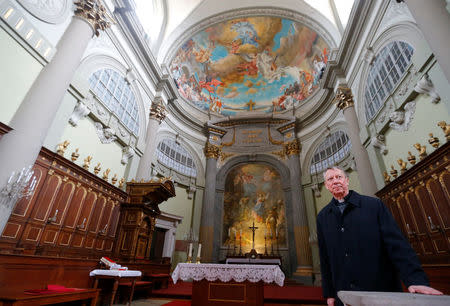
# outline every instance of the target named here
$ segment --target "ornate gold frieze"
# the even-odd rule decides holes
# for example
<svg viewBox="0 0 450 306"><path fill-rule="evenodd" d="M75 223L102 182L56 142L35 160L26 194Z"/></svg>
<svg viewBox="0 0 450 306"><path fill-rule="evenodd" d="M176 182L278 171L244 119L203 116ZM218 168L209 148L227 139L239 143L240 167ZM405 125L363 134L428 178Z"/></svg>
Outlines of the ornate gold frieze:
<svg viewBox="0 0 450 306"><path fill-rule="evenodd" d="M76 6L74 14L79 17L85 20L93 27L95 35L98 36L100 35L100 30L103 31L110 27L112 23L115 24L114 20L108 13L106 9L103 5L100 0L80 0L74 3L75 7Z"/></svg>
<svg viewBox="0 0 450 306"><path fill-rule="evenodd" d="M281 132L283 132L289 129L294 128L295 128L295 122L292 122L292 123L285 126L279 128L278 130Z"/></svg>
<svg viewBox="0 0 450 306"><path fill-rule="evenodd" d="M339 86L337 90L335 98L336 104L339 109L343 110L354 105L353 96L351 91L352 90L347 87Z"/></svg>
<svg viewBox="0 0 450 306"><path fill-rule="evenodd" d="M215 123L216 126L224 127L228 127L238 125L247 125L252 124L250 125L263 123L276 124L280 124L285 123L289 121L288 119L281 119L265 118L261 118L263 119L245 120L227 120L229 121Z"/></svg>
<svg viewBox="0 0 450 306"><path fill-rule="evenodd" d="M273 144L277 145L281 145L285 142L283 141L276 140L271 137L271 132L270 125L268 125L268 135L269 141Z"/></svg>
<svg viewBox="0 0 450 306"><path fill-rule="evenodd" d="M284 145L285 151L288 156L294 155L298 155L300 152L301 147L300 143L298 139L295 139L289 142Z"/></svg>
<svg viewBox="0 0 450 306"><path fill-rule="evenodd" d="M220 147L216 145L214 145L208 142L207 141L204 150L205 156L208 158L213 158L217 160L219 158L221 151Z"/></svg>
<svg viewBox="0 0 450 306"><path fill-rule="evenodd" d="M211 132L213 132L221 135L225 135L227 132L222 130L211 127L208 127L208 131Z"/></svg>
<svg viewBox="0 0 450 306"><path fill-rule="evenodd" d="M157 120L160 124L165 118L167 113L165 108L163 104L159 102L154 102L151 107L150 110L149 118Z"/></svg>

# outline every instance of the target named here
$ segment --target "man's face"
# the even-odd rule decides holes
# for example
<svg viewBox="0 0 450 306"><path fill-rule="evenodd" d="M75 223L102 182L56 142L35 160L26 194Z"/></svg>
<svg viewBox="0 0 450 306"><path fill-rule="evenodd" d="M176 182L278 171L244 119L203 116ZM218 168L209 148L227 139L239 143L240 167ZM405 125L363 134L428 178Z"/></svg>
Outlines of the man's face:
<svg viewBox="0 0 450 306"><path fill-rule="evenodd" d="M325 186L333 195L336 199L341 199L345 197L349 192L348 185L349 187L349 180L341 170L337 169L328 169L325 175Z"/></svg>

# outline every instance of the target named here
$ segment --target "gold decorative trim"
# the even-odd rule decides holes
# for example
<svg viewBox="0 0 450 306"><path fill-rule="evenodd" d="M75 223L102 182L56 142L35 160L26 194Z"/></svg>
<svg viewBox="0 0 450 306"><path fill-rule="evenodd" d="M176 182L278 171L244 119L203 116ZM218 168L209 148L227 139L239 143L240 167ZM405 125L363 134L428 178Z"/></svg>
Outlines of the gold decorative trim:
<svg viewBox="0 0 450 306"><path fill-rule="evenodd" d="M263 118L264 119L244 120L228 120L224 122L213 123L215 124L214 125L221 127L228 127L238 125L258 124L259 123L280 124L285 123L291 121L287 119L283 119Z"/></svg>
<svg viewBox="0 0 450 306"><path fill-rule="evenodd" d="M222 146L232 146L235 142L236 136L235 127L233 127L233 137L231 142L226 143L222 142Z"/></svg>
<svg viewBox="0 0 450 306"><path fill-rule="evenodd" d="M286 153L283 147L283 150L278 151L274 151L270 153L273 154L277 156L281 159L285 159L286 157Z"/></svg>
<svg viewBox="0 0 450 306"><path fill-rule="evenodd" d="M208 142L206 142L204 150L204 153L207 158L213 158L217 160L219 157L221 152L221 148Z"/></svg>
<svg viewBox="0 0 450 306"><path fill-rule="evenodd" d="M213 127L208 127L208 131L210 132L214 132L219 134L222 135L222 136L226 134L228 132L218 129L217 129Z"/></svg>
<svg viewBox="0 0 450 306"><path fill-rule="evenodd" d="M288 156L294 155L298 155L300 153L301 147L300 143L298 139L295 139L290 142L286 143L284 146L285 151Z"/></svg>
<svg viewBox="0 0 450 306"><path fill-rule="evenodd" d="M292 123L285 126L279 128L278 130L281 132L283 132L289 129L294 128L295 128L295 122L292 122Z"/></svg>
<svg viewBox="0 0 450 306"><path fill-rule="evenodd" d="M337 90L335 98L336 104L336 105L339 109L343 110L349 107L354 106L353 96L350 88L342 86L339 86Z"/></svg>
<svg viewBox="0 0 450 306"><path fill-rule="evenodd" d="M222 152L221 151L220 156L221 161L224 161L230 157L234 156L235 155L237 154L231 153Z"/></svg>
<svg viewBox="0 0 450 306"><path fill-rule="evenodd" d="M277 145L281 145L285 142L284 141L280 141L276 140L271 137L270 124L268 126L268 135L269 141L273 144Z"/></svg>
<svg viewBox="0 0 450 306"><path fill-rule="evenodd" d="M100 30L103 31L110 27L112 24L116 24L112 16L109 15L105 7L102 5L100 0L80 0L74 3L75 7L76 6L74 14L79 17L85 20L93 27L95 35L98 36L100 35Z"/></svg>

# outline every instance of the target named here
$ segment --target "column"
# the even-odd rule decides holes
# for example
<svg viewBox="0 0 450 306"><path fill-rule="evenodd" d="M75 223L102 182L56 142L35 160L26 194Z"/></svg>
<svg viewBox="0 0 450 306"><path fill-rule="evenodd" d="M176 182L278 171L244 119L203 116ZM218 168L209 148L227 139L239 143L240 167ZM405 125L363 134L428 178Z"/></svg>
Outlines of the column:
<svg viewBox="0 0 450 306"><path fill-rule="evenodd" d="M285 145L285 150L288 157L288 165L290 172L290 179L292 196L292 200L294 227L294 234L297 259L297 268L295 274L301 276L305 276L312 277L312 262L311 251L309 243L309 231L307 218L307 214L304 196L302 190L300 161L299 157L300 149L300 144L298 139L293 140Z"/></svg>
<svg viewBox="0 0 450 306"><path fill-rule="evenodd" d="M206 158L206 170L205 179L206 183L203 200L201 220L199 234L199 241L202 245L201 257L203 262L210 262L212 258L213 243L214 235L214 209L216 186L217 165L217 161L220 155L221 150L219 146L212 144L207 140L204 151Z"/></svg>
<svg viewBox="0 0 450 306"><path fill-rule="evenodd" d="M31 87L9 124L14 129L0 139L0 186L0 190L4 187L11 173L34 164L59 107L87 46L94 34L98 36L100 32L110 26L110 18L105 9L98 1L88 0L82 0L75 3L75 14L71 22L57 45L57 51L51 61L43 68ZM0 207L0 233L2 232L12 211L12 207Z"/></svg>
<svg viewBox="0 0 450 306"><path fill-rule="evenodd" d="M430 0L426 1L420 0L406 0L405 2L433 52L449 83L450 83L450 61L449 57L450 43L449 36L450 38L450 15L446 8L446 1L442 0Z"/></svg>
<svg viewBox="0 0 450 306"><path fill-rule="evenodd" d="M348 135L351 141L351 151L354 157L361 188L363 193L370 196L374 196L376 191L378 190L372 168L367 151L360 140L360 130L358 120L354 106L353 96L349 87L339 86L337 90L336 97L337 107L342 110L345 119L348 125Z"/></svg>
<svg viewBox="0 0 450 306"><path fill-rule="evenodd" d="M161 98L157 97L153 102L150 109L149 122L147 128L146 141L146 145L144 153L139 162L136 176L137 182L142 180L147 181L151 178L151 165L157 144L156 143L156 137L159 126L161 122L165 119L166 115L166 110L164 106Z"/></svg>

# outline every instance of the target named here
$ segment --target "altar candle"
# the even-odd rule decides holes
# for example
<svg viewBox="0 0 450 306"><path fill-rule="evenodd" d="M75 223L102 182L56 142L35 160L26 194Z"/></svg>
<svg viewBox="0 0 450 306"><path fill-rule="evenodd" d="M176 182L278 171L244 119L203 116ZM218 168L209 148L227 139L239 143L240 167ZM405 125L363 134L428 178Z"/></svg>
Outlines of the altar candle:
<svg viewBox="0 0 450 306"><path fill-rule="evenodd" d="M228 228L228 237L230 237L230 228Z"/></svg>
<svg viewBox="0 0 450 306"><path fill-rule="evenodd" d="M200 244L199 243L198 250L197 258L200 258L201 253L201 249L202 245Z"/></svg>
<svg viewBox="0 0 450 306"><path fill-rule="evenodd" d="M278 237L278 229L276 227L276 237Z"/></svg>
<svg viewBox="0 0 450 306"><path fill-rule="evenodd" d="M192 252L193 244L191 243L190 242L189 247L188 257L192 257Z"/></svg>
<svg viewBox="0 0 450 306"><path fill-rule="evenodd" d="M242 237L242 228L240 231L240 240Z"/></svg>

